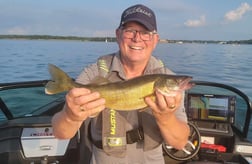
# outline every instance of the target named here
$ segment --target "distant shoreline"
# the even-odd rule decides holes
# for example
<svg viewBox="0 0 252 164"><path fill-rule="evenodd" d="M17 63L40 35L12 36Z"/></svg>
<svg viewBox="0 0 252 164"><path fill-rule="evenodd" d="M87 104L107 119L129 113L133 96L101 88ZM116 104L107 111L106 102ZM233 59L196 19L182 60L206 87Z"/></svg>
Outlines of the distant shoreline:
<svg viewBox="0 0 252 164"><path fill-rule="evenodd" d="M35 40L67 40L84 41L98 41L105 42L103 41L112 42L116 41L115 38L111 37L86 37L70 36L61 36L45 35L0 35L0 39L18 39Z"/></svg>
<svg viewBox="0 0 252 164"><path fill-rule="evenodd" d="M106 42L116 42L116 38L114 37L87 37L69 36L62 36L44 35L0 35L0 39L17 39L36 40L65 40L84 41ZM176 43L180 44L187 43L200 43L204 44L208 43L215 44L252 44L252 39L248 40L241 40L229 41L225 41L217 40L219 41L213 40L176 40L160 39L160 43Z"/></svg>

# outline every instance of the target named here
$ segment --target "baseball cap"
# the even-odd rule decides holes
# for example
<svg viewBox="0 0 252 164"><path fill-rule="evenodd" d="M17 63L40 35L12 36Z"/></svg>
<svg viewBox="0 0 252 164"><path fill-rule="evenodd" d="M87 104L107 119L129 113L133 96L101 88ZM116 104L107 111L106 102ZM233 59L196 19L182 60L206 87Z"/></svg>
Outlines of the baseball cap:
<svg viewBox="0 0 252 164"><path fill-rule="evenodd" d="M121 19L119 27L123 26L125 24L128 22L133 21L135 21L141 24L146 27L149 31L157 31L156 18L154 12L149 8L141 4L137 4L137 5L132 6L128 8L125 10L124 11L121 16Z"/></svg>

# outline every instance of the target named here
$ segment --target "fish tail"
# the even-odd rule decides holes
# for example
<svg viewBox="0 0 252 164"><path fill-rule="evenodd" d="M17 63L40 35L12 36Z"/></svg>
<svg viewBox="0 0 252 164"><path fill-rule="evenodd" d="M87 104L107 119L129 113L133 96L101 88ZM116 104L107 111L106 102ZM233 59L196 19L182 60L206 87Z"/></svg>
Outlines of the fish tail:
<svg viewBox="0 0 252 164"><path fill-rule="evenodd" d="M56 66L52 64L48 64L48 69L51 76L51 81L48 82L45 87L45 93L48 94L55 94L63 92L71 89L72 87L73 89L73 81L66 73Z"/></svg>

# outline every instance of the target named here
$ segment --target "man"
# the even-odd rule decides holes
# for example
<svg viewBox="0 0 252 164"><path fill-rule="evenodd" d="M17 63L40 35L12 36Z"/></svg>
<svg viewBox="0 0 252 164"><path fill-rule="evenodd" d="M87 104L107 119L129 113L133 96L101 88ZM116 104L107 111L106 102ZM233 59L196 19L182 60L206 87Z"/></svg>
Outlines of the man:
<svg viewBox="0 0 252 164"><path fill-rule="evenodd" d="M100 163L104 164L119 163L155 163L159 164L164 163L161 145L163 141L178 149L182 149L188 140L189 130L183 104L183 93L179 93L173 97L167 97L157 91L155 92L156 102L149 97L145 97L145 101L149 108L141 112L137 111L122 112L111 109L105 109L106 101L96 92L92 92L85 88L74 88L68 92L63 110L55 115L52 120L54 135L59 138L70 138L74 136L81 126L83 122L85 123L91 116L89 133L92 146L92 158L90 163ZM156 19L153 11L144 5L134 5L125 10L122 14L120 24L116 31L116 37L119 47L119 51L115 53L101 57L98 62L86 68L79 76L76 81L83 84L89 83L99 76L103 76L111 82L127 80L139 76L147 74L159 73L174 74L168 69L163 67L159 60L152 56L152 53L159 41L159 36L157 33Z"/></svg>

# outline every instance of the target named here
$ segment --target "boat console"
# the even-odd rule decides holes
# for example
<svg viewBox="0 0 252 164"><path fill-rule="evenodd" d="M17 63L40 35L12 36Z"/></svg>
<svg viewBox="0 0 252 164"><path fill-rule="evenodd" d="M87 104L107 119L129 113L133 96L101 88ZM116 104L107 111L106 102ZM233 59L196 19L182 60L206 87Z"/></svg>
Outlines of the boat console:
<svg viewBox="0 0 252 164"><path fill-rule="evenodd" d="M52 128L50 122L52 117L46 116L42 116L40 117L32 117L22 118L9 121L6 125L1 125L0 130L1 130L0 137L0 163L10 163L21 164L25 163L34 164L41 163L45 164L50 163L62 163L71 164L75 163L78 159L78 141L78 137L76 136L70 140L70 139L65 140L57 139L52 133Z"/></svg>
<svg viewBox="0 0 252 164"><path fill-rule="evenodd" d="M53 134L53 132L52 127L25 127L27 128L23 128L21 136L21 143L24 155L27 158L41 157L52 156L63 156L66 152L70 139L62 140L56 138Z"/></svg>
<svg viewBox="0 0 252 164"><path fill-rule="evenodd" d="M232 152L234 143L234 135L233 131L231 127L234 122L235 117L235 113L236 97L232 95L228 95L206 94L191 93L187 95L186 106L187 111L188 115L188 119L197 127L200 132L201 136L201 141L202 145L202 151L211 151L211 147L214 147L213 152L219 147L219 148L223 147L222 152Z"/></svg>
<svg viewBox="0 0 252 164"><path fill-rule="evenodd" d="M188 139L189 144L185 145L185 150L176 150L164 144L163 145L164 150L167 155L174 160L166 159L166 163L203 163L207 162L214 163L228 163L230 162L234 164L248 164L252 157L252 144L246 139L249 130L251 111L251 103L248 97L243 93L235 88L223 84L198 81L193 88L186 92L185 97L185 108L188 118L188 124L190 128L190 135Z"/></svg>

